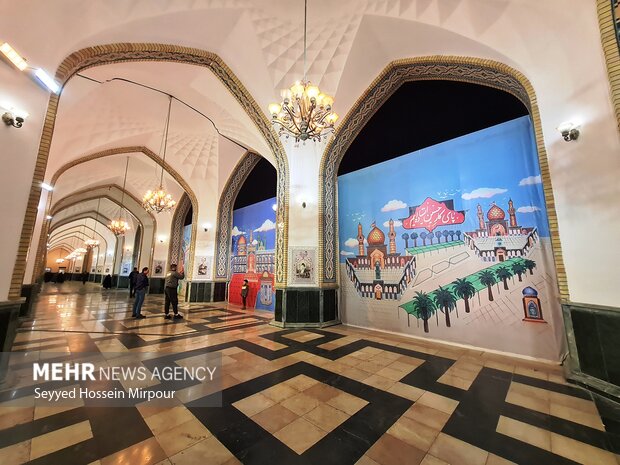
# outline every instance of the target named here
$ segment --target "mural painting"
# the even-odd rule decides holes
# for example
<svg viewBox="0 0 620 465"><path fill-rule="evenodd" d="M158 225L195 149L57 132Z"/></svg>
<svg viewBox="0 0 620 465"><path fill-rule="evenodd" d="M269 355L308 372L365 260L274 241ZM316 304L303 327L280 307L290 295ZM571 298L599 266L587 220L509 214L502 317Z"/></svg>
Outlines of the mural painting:
<svg viewBox="0 0 620 465"><path fill-rule="evenodd" d="M343 300L342 317L346 323L489 348L557 361L563 350L562 323L537 152L529 117L523 117L339 177L339 235Z"/></svg>
<svg viewBox="0 0 620 465"><path fill-rule="evenodd" d="M273 198L242 208L233 211L232 245L231 276L229 288L229 302L241 305L241 289L244 279L248 280L250 288L247 300L247 307L273 311L275 307L275 282L274 278L275 264L275 213L273 206L277 200Z"/></svg>

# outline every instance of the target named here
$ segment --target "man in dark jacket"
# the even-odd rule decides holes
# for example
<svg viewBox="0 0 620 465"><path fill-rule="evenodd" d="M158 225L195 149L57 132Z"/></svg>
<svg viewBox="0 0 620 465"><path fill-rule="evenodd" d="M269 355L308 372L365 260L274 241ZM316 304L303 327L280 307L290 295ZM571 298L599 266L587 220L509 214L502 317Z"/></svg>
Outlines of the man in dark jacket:
<svg viewBox="0 0 620 465"><path fill-rule="evenodd" d="M134 267L132 271L130 273L128 277L129 279L130 298L135 296L135 287L137 276L140 274L137 267Z"/></svg>
<svg viewBox="0 0 620 465"><path fill-rule="evenodd" d="M248 281L249 280L245 279L242 286L241 290L241 294L243 305L242 309L246 309L246 304L247 298L249 291L249 286Z"/></svg>
<svg viewBox="0 0 620 465"><path fill-rule="evenodd" d="M133 307L133 318L145 318L146 316L141 314L141 310L149 283L148 277L149 269L146 267L142 269L142 272L137 275L136 279L136 283L134 288L135 292L135 299Z"/></svg>
<svg viewBox="0 0 620 465"><path fill-rule="evenodd" d="M180 319L183 317L178 312L178 294L177 296L178 281L185 278L184 271L182 267L180 272L177 271L177 264L171 264L170 269L165 278L165 319L170 319L171 317L169 313L170 309L170 304L172 304L175 319Z"/></svg>

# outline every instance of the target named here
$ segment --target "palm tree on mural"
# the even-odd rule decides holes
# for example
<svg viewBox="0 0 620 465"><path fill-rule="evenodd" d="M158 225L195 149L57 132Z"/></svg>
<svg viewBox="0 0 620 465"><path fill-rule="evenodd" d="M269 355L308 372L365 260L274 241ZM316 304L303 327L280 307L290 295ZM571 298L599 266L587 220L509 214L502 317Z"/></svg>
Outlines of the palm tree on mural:
<svg viewBox="0 0 620 465"><path fill-rule="evenodd" d="M494 301L492 290L492 285L496 284L496 279L494 274L489 270L484 270L479 273L480 284L487 286L488 291L488 295L489 301Z"/></svg>
<svg viewBox="0 0 620 465"><path fill-rule="evenodd" d="M503 282L504 290L509 290L508 286L507 281L512 275L512 274L506 267L502 266L498 268L497 268L495 272L497 278Z"/></svg>
<svg viewBox="0 0 620 465"><path fill-rule="evenodd" d="M469 299L475 295L476 291L472 283L463 278L458 278L454 281L453 286L454 292L461 298L464 300L465 306L465 312L470 314Z"/></svg>
<svg viewBox="0 0 620 465"><path fill-rule="evenodd" d="M443 288L440 286L438 290L435 291L435 298L437 306L444 312L445 316L446 327L451 327L450 312L453 311L456 305L456 299L454 295L447 289Z"/></svg>
<svg viewBox="0 0 620 465"><path fill-rule="evenodd" d="M426 242L427 234L426 232L421 232L419 236L422 240L423 242L423 246L426 246Z"/></svg>
<svg viewBox="0 0 620 465"><path fill-rule="evenodd" d="M414 247L417 247L417 242L418 234L414 232L413 231L410 235L410 237L414 242Z"/></svg>
<svg viewBox="0 0 620 465"><path fill-rule="evenodd" d="M455 231L451 230L450 231L449 229L448 234L450 237L450 241L454 241L454 239Z"/></svg>
<svg viewBox="0 0 620 465"><path fill-rule="evenodd" d="M443 232L442 230L442 234L444 238L444 242L448 242L449 231L448 230L444 230Z"/></svg>
<svg viewBox="0 0 620 465"><path fill-rule="evenodd" d="M441 231L437 231L436 230L435 235L437 239L437 242L439 245L440 241L440 240L442 236L442 232Z"/></svg>
<svg viewBox="0 0 620 465"><path fill-rule="evenodd" d="M460 230L457 230L455 233L457 237L457 241L458 239L460 242L460 237L462 233L461 232Z"/></svg>
<svg viewBox="0 0 620 465"><path fill-rule="evenodd" d="M525 266L529 271L531 276L532 274L533 276L533 270L536 266L536 262L530 259L527 259L523 261Z"/></svg>
<svg viewBox="0 0 620 465"><path fill-rule="evenodd" d="M522 282L522 274L524 274L526 270L527 269L525 264L521 262L516 262L512 264L512 271L519 276L518 277L519 282Z"/></svg>
<svg viewBox="0 0 620 465"><path fill-rule="evenodd" d="M409 248L408 242L409 238L409 234L407 233L403 233L401 237L405 242L405 248Z"/></svg>
<svg viewBox="0 0 620 465"><path fill-rule="evenodd" d="M427 239L431 240L430 241L430 245L433 245L433 242L434 234L431 232L427 234Z"/></svg>
<svg viewBox="0 0 620 465"><path fill-rule="evenodd" d="M430 297L427 293L423 292L417 291L413 299L414 305L417 311L416 317L423 320L424 332L429 333L429 328L428 321L432 315L436 312L436 306L434 301Z"/></svg>

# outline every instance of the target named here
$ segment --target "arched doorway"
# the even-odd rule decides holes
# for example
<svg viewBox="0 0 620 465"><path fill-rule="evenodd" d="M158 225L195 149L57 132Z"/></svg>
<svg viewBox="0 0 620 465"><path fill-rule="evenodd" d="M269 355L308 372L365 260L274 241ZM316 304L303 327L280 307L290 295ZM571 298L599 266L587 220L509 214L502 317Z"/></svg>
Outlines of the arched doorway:
<svg viewBox="0 0 620 465"><path fill-rule="evenodd" d="M516 305L509 292L492 291L492 285L513 275L521 277L534 256L542 274L551 276L550 283L538 282L554 306L555 326L562 325L561 311L555 299L558 286L565 292L549 176L534 95L530 85L522 75L499 63L457 57L432 57L394 62L377 78L348 114L324 153L321 189L321 275L323 288L340 286L343 321L354 325L407 333L397 315L403 310L419 319L442 312L448 314L456 309L466 286L476 293L488 288L488 301L481 303L480 314L501 302L511 308ZM493 328L476 319L476 332L435 329L434 338L556 360L563 349L562 342L553 330L536 344L531 345L531 328L510 329ZM474 115L479 92L492 92L505 97L520 107L520 112L508 116L508 123L489 120L494 110L488 104L481 113ZM354 150L353 161L364 159L364 152L375 150L381 154L378 165L343 176L342 169L347 154ZM522 162L518 169L507 168L510 150L503 150L496 133L504 131L519 133L507 145L523 148L515 158ZM373 303L356 289L360 286L395 290L384 294L382 303ZM542 231L545 237L522 258L520 251ZM471 88L457 98L447 96L449 87ZM469 152L475 143L479 144L477 158L457 145L469 144ZM372 257L378 250L388 250L384 264ZM495 251L500 246L506 248L505 260L499 263ZM527 203L522 195L528 188L537 202ZM378 270L367 270L367 255L378 264ZM431 124L437 126L439 137L429 137ZM495 144L483 145L483 137L495 137ZM405 94L416 86L419 91L415 99ZM489 335L502 333L502 341L493 341ZM467 252L466 242L474 244L475 253ZM516 197L516 214L510 196ZM414 274L410 285L407 280L410 271ZM360 238L366 243L359 253ZM471 126L477 120L482 122L480 127ZM555 343L545 345L547 338ZM405 245L412 238L414 245ZM541 215L540 221L530 219ZM495 154L487 151L494 146Z"/></svg>

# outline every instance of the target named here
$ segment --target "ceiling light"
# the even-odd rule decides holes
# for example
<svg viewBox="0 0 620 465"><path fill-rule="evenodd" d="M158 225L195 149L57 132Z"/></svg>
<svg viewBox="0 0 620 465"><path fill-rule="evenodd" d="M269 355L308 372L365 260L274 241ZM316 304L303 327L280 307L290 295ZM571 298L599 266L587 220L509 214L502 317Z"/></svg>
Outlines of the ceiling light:
<svg viewBox="0 0 620 465"><path fill-rule="evenodd" d="M322 137L334 131L334 125L338 117L336 113L332 112L333 98L321 92L318 86L313 85L306 79L307 0L304 0L304 77L302 81L297 81L288 89L281 90L282 102L270 104L268 108L272 118L272 124L277 127L280 136L284 135L288 138L290 136L294 137L296 142L308 140L321 141Z"/></svg>
<svg viewBox="0 0 620 465"><path fill-rule="evenodd" d="M46 219L49 220L51 220L53 217L50 215L46 215Z"/></svg>
<svg viewBox="0 0 620 465"><path fill-rule="evenodd" d="M0 51L21 71L27 68L27 63L9 44L5 42L0 47Z"/></svg>
<svg viewBox="0 0 620 465"><path fill-rule="evenodd" d="M43 69L38 69L35 71L35 75L52 93L57 93L61 90L59 84L55 82L53 78L48 75Z"/></svg>
<svg viewBox="0 0 620 465"><path fill-rule="evenodd" d="M50 185L44 182L42 183L41 184L41 188L47 191L53 191L53 186Z"/></svg>
<svg viewBox="0 0 620 465"><path fill-rule="evenodd" d="M169 96L169 103L166 123L163 136L163 145L162 166L159 187L156 189L147 191L143 198L143 207L148 211L159 213L172 210L176 204L171 195L167 193L163 188L163 180L165 160L170 119L172 96Z"/></svg>

